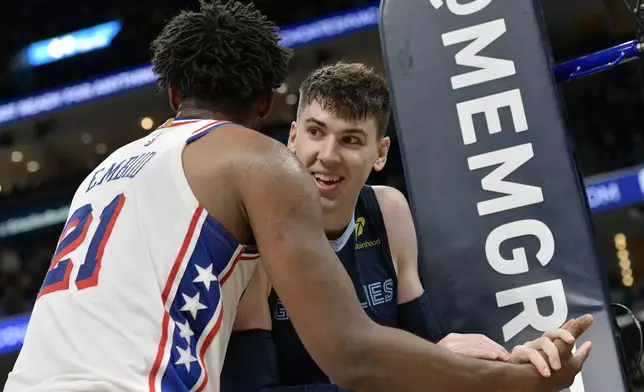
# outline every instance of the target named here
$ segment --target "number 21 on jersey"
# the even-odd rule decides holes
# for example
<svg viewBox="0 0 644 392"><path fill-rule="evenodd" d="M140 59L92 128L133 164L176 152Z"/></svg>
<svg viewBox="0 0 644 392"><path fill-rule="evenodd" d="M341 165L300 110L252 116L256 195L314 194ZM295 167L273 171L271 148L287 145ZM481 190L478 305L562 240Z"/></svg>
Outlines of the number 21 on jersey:
<svg viewBox="0 0 644 392"><path fill-rule="evenodd" d="M86 204L73 212L67 221L41 288L38 297L57 291L69 289L70 278L74 265L69 254L75 251L86 239L89 230L94 220L92 204ZM75 283L78 290L82 290L97 285L105 246L109 240L112 230L125 202L124 194L119 194L104 208L100 215L98 226L90 241L83 263L79 265Z"/></svg>

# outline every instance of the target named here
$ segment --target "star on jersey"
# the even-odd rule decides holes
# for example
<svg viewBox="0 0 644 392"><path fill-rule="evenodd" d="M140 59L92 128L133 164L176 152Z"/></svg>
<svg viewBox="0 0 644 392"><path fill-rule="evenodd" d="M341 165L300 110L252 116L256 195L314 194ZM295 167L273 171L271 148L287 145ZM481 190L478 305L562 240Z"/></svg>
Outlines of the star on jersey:
<svg viewBox="0 0 644 392"><path fill-rule="evenodd" d="M202 282L208 291L209 290L211 282L217 282L219 278L212 273L213 265L212 263L206 268L202 268L201 266L194 264L197 270L199 275L192 281L195 283Z"/></svg>
<svg viewBox="0 0 644 392"><path fill-rule="evenodd" d="M176 348L179 353L180 357L175 363L175 365L181 365L181 364L185 365L187 373L188 372L190 372L190 366L192 362L196 362L197 358L191 355L190 347L186 348L185 350L178 346L176 346Z"/></svg>
<svg viewBox="0 0 644 392"><path fill-rule="evenodd" d="M191 336L194 336L194 332L191 329L187 320L184 324L180 323L177 322L177 325L180 330L180 332L179 336L185 339L188 344L190 344L190 340Z"/></svg>
<svg viewBox="0 0 644 392"><path fill-rule="evenodd" d="M191 297L183 293L182 292L183 299L184 297L185 305L179 311L188 311L192 315L193 319L196 319L197 313L200 310L207 309L207 306L199 302L200 294L198 291L195 296Z"/></svg>

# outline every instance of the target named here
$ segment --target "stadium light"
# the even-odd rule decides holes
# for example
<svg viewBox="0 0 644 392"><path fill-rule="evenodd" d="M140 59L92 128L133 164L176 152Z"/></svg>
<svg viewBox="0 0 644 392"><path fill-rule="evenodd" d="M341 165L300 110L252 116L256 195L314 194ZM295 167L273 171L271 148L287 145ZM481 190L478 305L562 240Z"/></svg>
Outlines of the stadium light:
<svg viewBox="0 0 644 392"><path fill-rule="evenodd" d="M40 168L40 164L36 161L29 161L26 166L28 172L33 173L37 172Z"/></svg>
<svg viewBox="0 0 644 392"><path fill-rule="evenodd" d="M627 287L631 287L634 283L633 271L631 268L632 265L629 257L629 253L627 249L627 241L626 236L622 233L617 233L614 237L614 241L617 252L617 257L619 261L620 270L622 278L622 284Z"/></svg>
<svg viewBox="0 0 644 392"><path fill-rule="evenodd" d="M99 50L108 47L116 35L120 32L123 24L119 21L111 21L106 23L73 32L67 34L62 36L52 38L30 44L26 49L27 62L29 66L34 67L57 61L84 53Z"/></svg>
<svg viewBox="0 0 644 392"><path fill-rule="evenodd" d="M24 156L22 152L17 150L12 152L11 157L12 162L17 163L22 161Z"/></svg>
<svg viewBox="0 0 644 392"><path fill-rule="evenodd" d="M144 117L143 119L142 117L140 124L142 129L148 131L152 129L154 125L154 121L149 117Z"/></svg>

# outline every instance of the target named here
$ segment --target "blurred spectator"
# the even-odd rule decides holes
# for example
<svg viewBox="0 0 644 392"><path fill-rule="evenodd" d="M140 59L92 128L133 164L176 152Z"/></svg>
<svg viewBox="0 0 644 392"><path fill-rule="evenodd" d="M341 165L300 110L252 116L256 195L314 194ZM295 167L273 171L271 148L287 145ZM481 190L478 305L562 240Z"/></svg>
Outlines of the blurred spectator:
<svg viewBox="0 0 644 392"><path fill-rule="evenodd" d="M16 252L11 249L7 248L2 248L0 251L0 272L3 276L7 275L14 274L20 270L21 262L19 256Z"/></svg>
<svg viewBox="0 0 644 392"><path fill-rule="evenodd" d="M33 306L44 277L48 269L57 239L60 226L53 230L45 230L40 235L27 237L21 241L17 241L15 247L0 246L0 317L29 312Z"/></svg>

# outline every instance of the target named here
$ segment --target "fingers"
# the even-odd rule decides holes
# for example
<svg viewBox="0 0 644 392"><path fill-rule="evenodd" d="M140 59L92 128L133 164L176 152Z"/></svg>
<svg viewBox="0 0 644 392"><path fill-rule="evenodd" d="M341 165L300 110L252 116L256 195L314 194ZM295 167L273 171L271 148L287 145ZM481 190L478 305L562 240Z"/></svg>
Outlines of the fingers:
<svg viewBox="0 0 644 392"><path fill-rule="evenodd" d="M571 321L566 329L572 336L576 339L582 334L593 324L594 320L592 316L587 314ZM571 355L572 344L567 343L562 339L555 339L553 343L554 343L558 350L560 359L563 362L567 361Z"/></svg>
<svg viewBox="0 0 644 392"><path fill-rule="evenodd" d="M491 360L495 360L499 359L499 354L495 351L487 349L479 348L475 348L477 349L472 349L463 351L462 354L465 355L475 358Z"/></svg>
<svg viewBox="0 0 644 392"><path fill-rule="evenodd" d="M510 358L510 354L504 347L487 337L483 335L479 335L481 343L491 351L493 352L498 356L493 359L498 359L504 361L508 361Z"/></svg>
<svg viewBox="0 0 644 392"><path fill-rule="evenodd" d="M470 351L476 350L476 357L486 359L506 361L510 360L510 355L505 348L484 335L480 334L470 334L466 335L462 335L468 342L467 344Z"/></svg>
<svg viewBox="0 0 644 392"><path fill-rule="evenodd" d="M575 341L575 339L570 332L565 329L563 326L562 329L549 330L544 333L543 337L545 337L552 341L558 338L562 340L568 344L573 344Z"/></svg>
<svg viewBox="0 0 644 392"><path fill-rule="evenodd" d="M579 337L582 334L592 325L594 321L593 316L587 314L585 315L573 320L570 324L566 329L575 339Z"/></svg>
<svg viewBox="0 0 644 392"><path fill-rule="evenodd" d="M567 329L575 319L574 318L569 320L561 326L560 329Z"/></svg>
<svg viewBox="0 0 644 392"><path fill-rule="evenodd" d="M520 363L532 363L537 369L540 374L544 377L548 377L551 375L550 368L546 361L538 351L532 348L522 345L524 346L517 346L513 349L512 354L513 361L517 361Z"/></svg>
<svg viewBox="0 0 644 392"><path fill-rule="evenodd" d="M577 363L580 369L581 367L584 363L588 357L592 348L592 346L591 342L585 342L575 353L573 357Z"/></svg>
<svg viewBox="0 0 644 392"><path fill-rule="evenodd" d="M509 353L500 345L483 335L479 334L463 334L451 333L440 341L438 344L452 351L464 355L483 359L509 361L510 357Z"/></svg>
<svg viewBox="0 0 644 392"><path fill-rule="evenodd" d="M544 352L552 369L557 370L561 369L561 362L558 350L554 343L547 337L543 337L525 345L528 347L536 350L540 350ZM574 339L571 340L574 342Z"/></svg>

